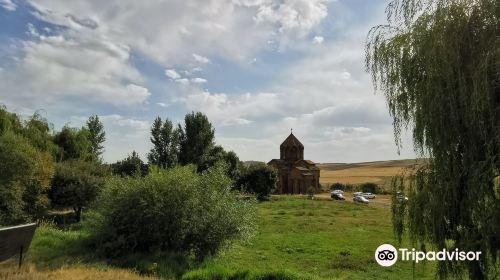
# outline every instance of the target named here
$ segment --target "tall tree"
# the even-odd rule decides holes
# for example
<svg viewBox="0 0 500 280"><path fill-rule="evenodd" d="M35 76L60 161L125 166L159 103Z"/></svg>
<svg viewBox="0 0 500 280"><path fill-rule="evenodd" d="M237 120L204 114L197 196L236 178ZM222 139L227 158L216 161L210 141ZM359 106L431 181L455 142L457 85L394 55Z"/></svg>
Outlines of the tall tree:
<svg viewBox="0 0 500 280"><path fill-rule="evenodd" d="M90 151L95 160L99 160L104 150L103 144L105 141L105 134L104 127L98 116L94 115L89 118L86 123L86 129L88 130L89 134L90 147Z"/></svg>
<svg viewBox="0 0 500 280"><path fill-rule="evenodd" d="M178 148L178 133L176 129L174 129L171 121L167 119L163 122L159 116L154 121L151 130L151 137L150 139L153 145L153 146L148 156L149 163L154 164L160 166L164 168L173 166L177 164Z"/></svg>
<svg viewBox="0 0 500 280"><path fill-rule="evenodd" d="M200 112L195 113L193 112L185 115L185 120L184 129L179 129L180 135L180 149L179 160L181 164L195 164L198 166L202 165L204 156L209 152L210 152L214 145L214 130L206 115Z"/></svg>
<svg viewBox="0 0 500 280"><path fill-rule="evenodd" d="M93 156L91 152L91 146L89 134L88 130L84 128L80 129L72 128L68 126L64 126L60 132L56 133L54 138L54 142L60 147L60 153L59 157L58 157L60 161L72 159L92 160Z"/></svg>
<svg viewBox="0 0 500 280"><path fill-rule="evenodd" d="M366 58L367 70L371 72L375 86L384 92L394 124L395 137L399 147L402 128L412 128L415 147L422 157L429 157L428 164L421 167L407 180L400 179L393 182L397 191L405 188L409 193L409 199L406 203L393 199L393 221L395 232L400 239L404 231L408 230L411 240L422 246L429 244L440 249L472 251L482 251L480 261L461 262L449 261L438 262L438 273L441 278L460 277L467 270L471 279L493 278L498 269L500 242L500 87L500 66L499 15L500 7L497 0L401 0L391 2L388 7L388 24L374 27L368 35Z"/></svg>

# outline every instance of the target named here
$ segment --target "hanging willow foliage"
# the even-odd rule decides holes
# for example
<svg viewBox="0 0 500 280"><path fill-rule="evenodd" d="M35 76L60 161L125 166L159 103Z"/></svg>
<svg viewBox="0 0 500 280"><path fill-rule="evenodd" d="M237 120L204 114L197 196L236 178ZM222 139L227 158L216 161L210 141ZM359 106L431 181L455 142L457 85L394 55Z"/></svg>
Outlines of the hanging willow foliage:
<svg viewBox="0 0 500 280"><path fill-rule="evenodd" d="M407 202L401 202L394 196L392 209L394 230L399 240L406 231L414 245L424 248L472 251L482 251L480 262L465 262L447 261L438 263L438 277L443 278L461 278L468 274L473 279L493 278L500 277L499 247L500 243L500 69L500 0L397 0L391 2L386 9L388 24L373 27L368 34L366 49L366 68L371 74L375 87L385 94L390 114L393 118L396 142L399 150L402 130L409 129L413 131L414 147L421 158L428 158L427 164L418 167L411 175L393 180L393 190L405 190L410 198Z"/></svg>

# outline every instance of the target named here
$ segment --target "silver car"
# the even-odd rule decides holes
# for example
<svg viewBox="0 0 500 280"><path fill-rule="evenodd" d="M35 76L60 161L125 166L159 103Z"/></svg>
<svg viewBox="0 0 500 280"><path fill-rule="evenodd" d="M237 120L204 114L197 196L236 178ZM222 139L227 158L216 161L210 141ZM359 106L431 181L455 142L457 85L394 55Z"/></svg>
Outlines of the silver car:
<svg viewBox="0 0 500 280"><path fill-rule="evenodd" d="M376 197L375 194L371 193L363 193L360 195L368 199L374 199Z"/></svg>
<svg viewBox="0 0 500 280"><path fill-rule="evenodd" d="M362 195L358 195L353 197L353 201L356 202L368 204L369 202L369 200L363 196Z"/></svg>

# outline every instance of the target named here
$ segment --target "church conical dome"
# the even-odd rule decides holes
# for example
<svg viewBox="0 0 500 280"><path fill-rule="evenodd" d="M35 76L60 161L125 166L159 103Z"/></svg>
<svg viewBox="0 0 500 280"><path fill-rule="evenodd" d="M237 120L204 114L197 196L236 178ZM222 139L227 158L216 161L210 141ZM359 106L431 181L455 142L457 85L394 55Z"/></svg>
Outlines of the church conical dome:
<svg viewBox="0 0 500 280"><path fill-rule="evenodd" d="M304 148L303 144L291 133L284 141L280 146L280 148L283 147L294 147L292 146Z"/></svg>
<svg viewBox="0 0 500 280"><path fill-rule="evenodd" d="M284 141L280 146L280 159L290 161L294 161L299 160L304 158L304 147L302 143L291 133Z"/></svg>

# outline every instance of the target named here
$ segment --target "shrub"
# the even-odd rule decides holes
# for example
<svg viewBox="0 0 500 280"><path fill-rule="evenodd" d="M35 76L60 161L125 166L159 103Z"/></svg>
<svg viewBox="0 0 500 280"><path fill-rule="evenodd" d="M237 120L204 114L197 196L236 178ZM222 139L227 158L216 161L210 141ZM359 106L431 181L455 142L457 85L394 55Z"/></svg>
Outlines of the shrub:
<svg viewBox="0 0 500 280"><path fill-rule="evenodd" d="M330 186L330 190L336 190L334 189L344 190L345 186L344 184L337 182L335 183L334 183Z"/></svg>
<svg viewBox="0 0 500 280"><path fill-rule="evenodd" d="M380 192L379 191L380 189L378 185L374 183L364 183L359 186L362 192L367 192L376 194Z"/></svg>
<svg viewBox="0 0 500 280"><path fill-rule="evenodd" d="M351 184L346 183L346 184L341 183L337 182L335 183L334 183L330 186L330 190L339 189L347 192L356 191L358 190L357 187Z"/></svg>
<svg viewBox="0 0 500 280"><path fill-rule="evenodd" d="M248 237L254 226L254 211L250 201L240 201L231 190L231 180L224 174L225 169L218 165L199 175L192 166L168 169L152 169L149 175L141 177L110 178L96 202L96 213L88 226L95 228L93 243L104 254L111 257L134 253L168 252L186 254L193 253L200 260L206 256L212 255L225 244L232 240Z"/></svg>
<svg viewBox="0 0 500 280"><path fill-rule="evenodd" d="M275 190L276 186L277 179L277 175L276 171L272 168L263 163L256 163L258 164L253 164L243 170L242 174L238 180L237 179L236 185L245 191L255 194L258 200L264 200Z"/></svg>
<svg viewBox="0 0 500 280"><path fill-rule="evenodd" d="M58 164L57 166L56 173L52 181L52 185L49 193L53 206L64 207L71 207L75 210L76 220L79 223L81 215L82 208L89 206L93 202L104 185L105 176L110 172L100 164L95 162L90 162L79 160L70 160Z"/></svg>
<svg viewBox="0 0 500 280"><path fill-rule="evenodd" d="M113 164L111 166L113 174L124 176L136 176L134 175L146 176L148 172L148 165L144 163L137 153L134 151L124 159Z"/></svg>
<svg viewBox="0 0 500 280"><path fill-rule="evenodd" d="M47 208L49 203L47 195L47 191L54 172L54 165L51 155L41 151L31 145L25 137L7 132L0 136L0 225L9 225L24 222L34 218L38 218L42 216Z"/></svg>

